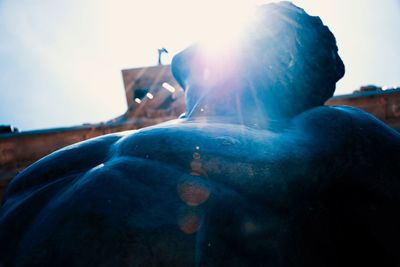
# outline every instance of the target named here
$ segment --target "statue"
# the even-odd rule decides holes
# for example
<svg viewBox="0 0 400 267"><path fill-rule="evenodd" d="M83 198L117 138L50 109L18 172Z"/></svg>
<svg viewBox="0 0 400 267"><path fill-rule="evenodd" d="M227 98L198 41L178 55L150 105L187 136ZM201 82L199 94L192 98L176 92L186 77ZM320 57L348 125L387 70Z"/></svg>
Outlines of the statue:
<svg viewBox="0 0 400 267"><path fill-rule="evenodd" d="M180 119L140 130L107 135L64 148L36 162L14 178L9 186L0 211L0 265L5 266L327 266L398 266L400 262L398 254L400 186L399 176L400 138L399 134L369 114L351 107L327 107L322 105L334 92L336 83L344 74L344 66L338 54L334 36L318 17L309 16L305 11L288 2L259 6L256 20L246 30L247 37L228 54L213 58L201 44L193 45L175 56L171 68L177 80L186 91L187 113Z"/></svg>

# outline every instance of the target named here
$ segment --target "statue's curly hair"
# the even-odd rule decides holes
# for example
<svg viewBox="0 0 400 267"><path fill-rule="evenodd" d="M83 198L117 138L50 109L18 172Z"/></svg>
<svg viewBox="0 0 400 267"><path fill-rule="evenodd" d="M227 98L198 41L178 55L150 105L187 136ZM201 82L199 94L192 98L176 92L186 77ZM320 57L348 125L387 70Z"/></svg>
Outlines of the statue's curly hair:
<svg viewBox="0 0 400 267"><path fill-rule="evenodd" d="M302 9L289 2L280 2L265 5L258 7L254 21L246 29L245 34L235 52L239 55L240 73L226 73L226 81L234 76L239 77L244 81L241 88L240 92L227 92L226 96L233 95L239 93L242 100L249 107L256 105L261 107L268 116L278 116L291 117L313 107L321 105L333 95L337 81L343 77L345 71L343 62L339 56L335 38L328 27L324 25L319 17L310 16ZM194 66L205 62L199 62L199 46L192 46L174 57L172 64L172 71L175 77L182 87L187 88L196 77L201 75ZM190 103L195 103L194 98L199 97L199 93L194 90L187 96L188 110L192 108ZM206 94L213 94L213 90L219 90L219 88L214 88ZM219 81L218 86L224 84ZM234 101L226 101L227 104Z"/></svg>

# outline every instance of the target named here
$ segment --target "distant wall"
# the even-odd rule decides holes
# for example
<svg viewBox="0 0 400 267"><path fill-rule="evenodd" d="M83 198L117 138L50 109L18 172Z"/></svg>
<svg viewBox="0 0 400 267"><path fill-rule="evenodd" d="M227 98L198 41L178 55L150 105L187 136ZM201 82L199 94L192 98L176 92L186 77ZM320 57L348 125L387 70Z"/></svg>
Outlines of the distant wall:
<svg viewBox="0 0 400 267"><path fill-rule="evenodd" d="M326 105L334 106L335 105L345 105L357 107L366 111L372 114L376 117L397 130L400 130L400 89L388 89L390 90L378 91L371 91L355 93L356 94L337 96L332 98L326 102Z"/></svg>

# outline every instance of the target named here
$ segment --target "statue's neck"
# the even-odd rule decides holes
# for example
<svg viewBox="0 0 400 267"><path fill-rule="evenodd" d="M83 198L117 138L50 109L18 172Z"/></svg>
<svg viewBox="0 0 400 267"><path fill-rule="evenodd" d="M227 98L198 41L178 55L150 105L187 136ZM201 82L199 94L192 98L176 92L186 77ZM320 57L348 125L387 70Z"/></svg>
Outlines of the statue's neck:
<svg viewBox="0 0 400 267"><path fill-rule="evenodd" d="M243 86L239 83L229 86L228 85L210 89L193 86L186 91L186 105L187 109L186 116L188 120L194 120L212 122L217 121L223 123L231 123L243 125L254 128L261 129L269 129L278 127L279 128L286 127L291 119L281 115L281 108L273 102L266 105L266 100L260 98L256 95L251 94L251 90Z"/></svg>
<svg viewBox="0 0 400 267"><path fill-rule="evenodd" d="M186 113L184 117L189 121L192 121L202 123L220 123L237 124L252 128L279 131L286 128L290 121L290 119L283 118L279 118L262 114L262 112L258 111L252 107L245 110L241 109L237 109L221 110L217 108L210 107L209 105L200 105L195 107L190 111Z"/></svg>

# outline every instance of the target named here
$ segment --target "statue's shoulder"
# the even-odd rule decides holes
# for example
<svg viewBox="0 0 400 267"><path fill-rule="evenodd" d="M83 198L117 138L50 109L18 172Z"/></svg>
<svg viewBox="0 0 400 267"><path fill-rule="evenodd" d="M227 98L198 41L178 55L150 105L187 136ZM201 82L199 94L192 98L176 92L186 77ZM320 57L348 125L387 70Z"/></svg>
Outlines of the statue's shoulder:
<svg viewBox="0 0 400 267"><path fill-rule="evenodd" d="M202 122L185 122L185 120L176 120L141 129L106 135L94 138L65 147L48 155L29 166L14 178L7 188L5 199L17 195L39 191L50 186L57 187L57 185L65 182L80 179L97 166L104 164L125 161L130 161L130 164L139 165L149 162L156 162L160 165L180 168L188 158L192 158L194 153L200 152L219 153L230 153L230 149L236 149L237 145L246 146L247 142L242 142L244 137L249 135L253 131L247 130L240 126Z"/></svg>
<svg viewBox="0 0 400 267"><path fill-rule="evenodd" d="M293 123L294 127L303 131L311 133L322 138L326 138L331 137L335 139L349 138L359 142L368 141L365 139L379 139L383 142L387 141L400 142L400 134L392 128L372 115L358 108L347 106L323 106L311 109L294 118Z"/></svg>
<svg viewBox="0 0 400 267"><path fill-rule="evenodd" d="M67 146L52 153L40 159L25 169L13 178L6 191L6 198L11 195L17 195L37 189L39 190L49 184L55 183L67 177L74 177L78 176L99 164L105 161L109 158L112 146L120 139L124 136L131 134L130 130L129 132L110 134L94 138Z"/></svg>
<svg viewBox="0 0 400 267"><path fill-rule="evenodd" d="M230 159L237 162L250 161L256 158L265 158L265 151L270 151L278 146L274 141L280 138L281 134L272 131L257 129L238 124L210 121L197 120L193 121L180 120L172 123L158 125L142 129L133 134L125 137L116 143L113 149L114 156L123 157L134 157L147 159L164 163L165 164L179 168L188 164L186 163L201 153L201 157Z"/></svg>
<svg viewBox="0 0 400 267"><path fill-rule="evenodd" d="M348 177L352 177L352 181L358 184L366 184L375 185L377 177L386 177L385 179L397 176L398 170L398 162L400 159L400 135L397 131L367 112L361 110L353 107L345 106L335 106L331 107L319 107L303 113L293 120L294 129L296 134L307 136L308 144L307 150L315 152L312 160L318 162L320 167L325 164L327 170L341 170L342 175ZM387 183L382 180L382 184ZM323 162L318 161L321 158Z"/></svg>
<svg viewBox="0 0 400 267"><path fill-rule="evenodd" d="M150 161L153 160L174 164L179 164L179 159L184 158L194 153L196 149L204 151L208 147L214 149L216 144L211 144L209 140L212 139L217 143L227 143L233 140L228 137L230 133L238 132L233 126L227 127L224 125L215 125L208 123L181 123L185 120L177 120L137 130L105 135L74 144L63 148L52 153L42 158L25 169L14 178L7 188L6 198L11 195L17 195L38 190L50 184L60 182L67 177L70 181L74 177L80 177L98 165L108 162L119 160L122 158L136 158Z"/></svg>

